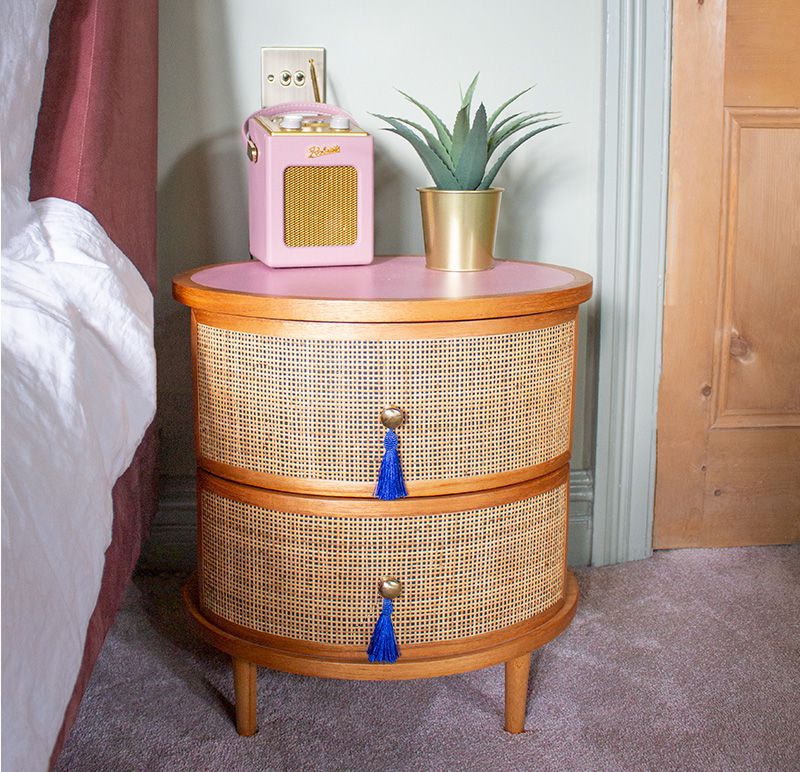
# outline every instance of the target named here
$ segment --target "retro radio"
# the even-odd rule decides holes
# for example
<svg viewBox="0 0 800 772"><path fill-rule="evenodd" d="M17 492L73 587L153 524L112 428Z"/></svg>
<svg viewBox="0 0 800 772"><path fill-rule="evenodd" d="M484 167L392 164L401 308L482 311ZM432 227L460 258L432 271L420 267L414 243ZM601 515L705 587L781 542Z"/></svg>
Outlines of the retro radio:
<svg viewBox="0 0 800 772"><path fill-rule="evenodd" d="M273 267L368 264L373 260L373 144L371 136L355 124L352 117L338 107L322 103L288 103L260 110L249 117L242 128L248 161L250 251L252 256Z"/></svg>

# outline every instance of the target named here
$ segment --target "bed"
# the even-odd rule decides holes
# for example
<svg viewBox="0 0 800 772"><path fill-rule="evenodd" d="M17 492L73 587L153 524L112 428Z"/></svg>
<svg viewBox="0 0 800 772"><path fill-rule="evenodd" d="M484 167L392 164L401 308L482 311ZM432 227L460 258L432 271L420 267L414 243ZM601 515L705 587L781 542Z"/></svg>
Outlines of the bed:
<svg viewBox="0 0 800 772"><path fill-rule="evenodd" d="M75 718L85 686L128 583L156 505L155 360L153 345L153 294L156 280L155 239L156 165L157 0L29 0L0 4L2 112L2 442L2 700L3 770L43 770L53 765Z"/></svg>

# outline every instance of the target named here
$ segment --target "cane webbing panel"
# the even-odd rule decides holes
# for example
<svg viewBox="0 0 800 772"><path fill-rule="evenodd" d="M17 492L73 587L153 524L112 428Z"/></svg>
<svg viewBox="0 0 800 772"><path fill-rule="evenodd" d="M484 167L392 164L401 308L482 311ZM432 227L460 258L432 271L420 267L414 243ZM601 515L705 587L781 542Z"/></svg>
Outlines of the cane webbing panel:
<svg viewBox="0 0 800 772"><path fill-rule="evenodd" d="M527 620L562 598L566 541L567 483L552 490L509 504L456 513L397 517L354 517L310 515L275 511L226 498L206 489L201 492L201 549L200 598L203 606L220 617L258 632L318 643L366 646L381 606L376 584L384 576L397 577L404 585L404 594L395 603L393 620L400 645L459 639L497 630Z"/></svg>
<svg viewBox="0 0 800 772"><path fill-rule="evenodd" d="M284 243L289 247L316 247L353 245L357 239L358 200L357 192L357 170L351 166L289 166L284 171Z"/></svg>
<svg viewBox="0 0 800 772"><path fill-rule="evenodd" d="M290 478L367 483L374 482L382 458L384 429L379 422L380 410L393 404L403 409L407 418L398 432L403 470L407 481L447 480L487 475L527 468L550 460L569 450L573 368L574 324L571 320L545 328L484 336L405 340L318 340L277 337L197 325L197 382L200 454L208 459L240 468Z"/></svg>

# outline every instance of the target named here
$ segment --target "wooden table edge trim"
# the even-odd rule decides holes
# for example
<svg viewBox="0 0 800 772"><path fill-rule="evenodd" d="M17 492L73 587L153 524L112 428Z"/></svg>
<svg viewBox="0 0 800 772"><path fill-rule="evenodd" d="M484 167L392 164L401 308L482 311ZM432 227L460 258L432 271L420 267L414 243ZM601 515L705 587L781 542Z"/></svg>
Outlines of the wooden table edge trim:
<svg viewBox="0 0 800 772"><path fill-rule="evenodd" d="M382 323L387 322L407 322L458 321L521 316L576 307L592 296L593 281L590 275L578 270L559 265L517 260L513 261L561 270L573 275L573 281L558 287L521 293L510 293L457 298L398 299L376 297L365 300L257 295L241 291L216 289L195 282L192 278L195 274L223 263L202 266L185 271L173 277L172 294L178 302L195 309L228 315L292 321L335 322L339 323L356 322Z"/></svg>
<svg viewBox="0 0 800 772"><path fill-rule="evenodd" d="M556 614L532 628L503 642L459 654L404 660L403 656L394 664L359 663L333 657L328 658L286 651L245 640L217 627L202 614L197 598L195 574L183 587L183 597L187 611L206 642L235 658L273 669L294 674L346 680L370 680L377 681L428 678L456 674L481 669L512 660L529 653L554 639L566 629L575 615L579 594L578 585L572 571L567 571L564 602Z"/></svg>
<svg viewBox="0 0 800 772"><path fill-rule="evenodd" d="M533 497L552 490L569 481L569 465L565 464L559 468L542 476L500 487L464 493L409 497L388 501L373 498L333 496L322 496L275 491L226 479L213 474L199 467L197 471L198 490L208 490L222 497L275 511L299 513L310 516L383 517L421 516L436 514L446 514L506 504Z"/></svg>
<svg viewBox="0 0 800 772"><path fill-rule="evenodd" d="M210 459L198 452L197 457L198 466L214 476L252 487L287 493L352 498L374 499L375 482L353 482L281 476L255 470L234 466ZM568 450L550 459L533 466L488 475L438 480L406 480L407 498L419 498L485 491L509 486L540 478L558 470L570 462L570 454Z"/></svg>

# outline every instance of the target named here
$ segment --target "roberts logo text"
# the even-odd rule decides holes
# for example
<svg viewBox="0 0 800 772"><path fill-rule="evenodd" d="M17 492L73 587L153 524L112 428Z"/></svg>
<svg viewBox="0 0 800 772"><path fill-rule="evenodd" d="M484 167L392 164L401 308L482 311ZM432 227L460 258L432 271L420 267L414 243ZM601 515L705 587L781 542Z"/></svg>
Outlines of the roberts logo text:
<svg viewBox="0 0 800 772"><path fill-rule="evenodd" d="M323 156L342 152L340 145L334 145L332 146L312 146L307 149L307 158L317 158Z"/></svg>

